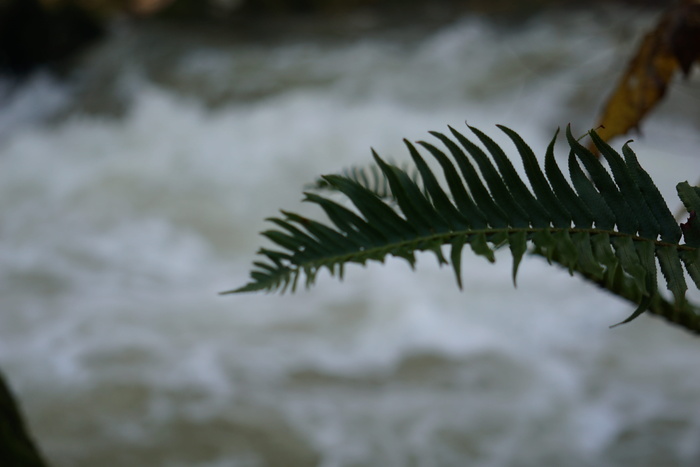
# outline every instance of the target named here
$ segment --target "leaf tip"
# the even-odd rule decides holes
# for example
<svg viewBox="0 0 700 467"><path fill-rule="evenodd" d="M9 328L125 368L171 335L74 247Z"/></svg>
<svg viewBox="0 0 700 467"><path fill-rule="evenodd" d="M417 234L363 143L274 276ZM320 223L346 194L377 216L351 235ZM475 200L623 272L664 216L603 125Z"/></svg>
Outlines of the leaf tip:
<svg viewBox="0 0 700 467"><path fill-rule="evenodd" d="M609 329L612 329L632 321L638 317L648 309L651 304L652 299L652 295L646 295L643 299L637 308L629 317L622 321L613 325L609 326Z"/></svg>

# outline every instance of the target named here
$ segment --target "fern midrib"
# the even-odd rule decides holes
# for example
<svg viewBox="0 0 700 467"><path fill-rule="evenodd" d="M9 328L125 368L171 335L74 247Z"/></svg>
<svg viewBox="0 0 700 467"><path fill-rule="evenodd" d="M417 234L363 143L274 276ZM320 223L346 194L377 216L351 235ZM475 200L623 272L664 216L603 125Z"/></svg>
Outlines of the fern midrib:
<svg viewBox="0 0 700 467"><path fill-rule="evenodd" d="M669 302L657 294L652 299L647 311L664 319L671 323L682 327L694 334L700 335L700 316L696 307L686 301L683 307L678 308L678 304ZM616 295L636 303L635 296L629 289L621 288L612 288L605 284L605 281L592 276L589 272L582 270L579 273L584 279L601 287Z"/></svg>
<svg viewBox="0 0 700 467"><path fill-rule="evenodd" d="M660 247L671 247L681 251L694 251L698 249L692 246L665 242L658 239L652 239L613 230L575 227L569 228L559 228L555 227L543 228L518 228L513 227L509 228L478 229L472 230L451 231L422 236L413 239L388 242L380 246L373 246L336 255L314 255L317 257L295 264L297 266L303 266L317 261L324 263L343 262L350 258L361 256L372 256L372 253L379 253L393 250L410 249L413 245L421 243L433 243L448 244L451 239L463 236L509 234L524 232L529 235L546 231L551 233L566 232L571 233L606 234L612 237L621 237L630 238L636 242L649 242Z"/></svg>
<svg viewBox="0 0 700 467"><path fill-rule="evenodd" d="M461 267L463 248L468 243L474 254L495 262L494 252L507 244L513 259L512 273L514 284L520 262L530 245L534 254L540 255L638 305L625 324L651 307L653 312L696 332L700 331L700 311L686 300L687 276L700 288L700 224L692 217L679 226L659 192L628 146L623 148L624 159L593 133L592 139L611 167L612 174L574 138L569 127L566 133L570 148L568 181L554 160L554 138L546 151L544 173L531 150L514 131L501 127L515 144L524 162L530 189L517 174L503 151L487 136L471 127L489 154L450 127L461 146L440 133L432 132L449 150L451 158L429 143L419 142L440 164L448 187L442 186L414 145L405 141L420 176L420 181L372 154L390 192L379 195L367 187L368 181L333 175L323 176L324 182L347 197L356 210L309 192L304 200L317 204L326 212L330 226L283 210L283 218L269 218L280 228L261 233L282 249L258 251L267 260L255 262L249 284L230 292L286 290L290 284L294 292L299 279L305 275L307 288L323 268L342 279L345 263L384 262L388 255L404 259L414 268L417 251L433 252L440 264L452 263L458 286L462 288ZM681 182L676 189L689 212L700 212L700 189ZM664 301L659 288L658 277L663 276L674 303ZM442 250L450 245L449 262Z"/></svg>

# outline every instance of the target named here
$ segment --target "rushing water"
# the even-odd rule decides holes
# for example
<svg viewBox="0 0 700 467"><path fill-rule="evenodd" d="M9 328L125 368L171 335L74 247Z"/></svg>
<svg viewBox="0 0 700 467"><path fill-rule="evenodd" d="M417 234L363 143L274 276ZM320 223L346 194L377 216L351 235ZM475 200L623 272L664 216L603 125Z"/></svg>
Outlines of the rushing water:
<svg viewBox="0 0 700 467"><path fill-rule="evenodd" d="M630 306L534 258L524 260L516 290L512 287L508 254L492 265L479 258L464 257L465 291L458 291L451 271L425 255L414 273L401 261L349 269L342 284L323 275L315 288L289 296L264 295L218 296L217 292L243 284L267 218L281 208L310 212L298 202L304 185L319 174L369 162L369 146L396 160L406 156L400 138L425 139L428 131L471 123L512 148L493 125L500 122L517 130L541 154L556 127L572 121L580 133L588 127L643 27L654 18L635 11L548 15L508 29L474 17L459 18L436 30L402 29L329 42L309 35L262 43L228 40L225 35L146 27L116 31L113 39L92 53L68 83L39 76L5 99L0 118L0 365L19 394L38 442L55 466L349 467L370 466L696 466L700 461L700 343L686 333L647 316L621 328L607 329L630 313ZM675 206L674 183L698 176L698 80L677 84L668 100L648 122L634 149Z"/></svg>

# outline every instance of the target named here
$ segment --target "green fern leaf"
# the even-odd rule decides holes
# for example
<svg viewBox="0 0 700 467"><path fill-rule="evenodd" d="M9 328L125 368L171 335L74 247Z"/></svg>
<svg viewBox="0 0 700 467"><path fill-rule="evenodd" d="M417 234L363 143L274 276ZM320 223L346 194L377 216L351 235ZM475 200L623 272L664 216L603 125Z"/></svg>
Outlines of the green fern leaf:
<svg viewBox="0 0 700 467"><path fill-rule="evenodd" d="M642 206L640 210L645 211L645 207L654 217L658 224L662 241L672 243L677 243L682 234L679 226L658 189L647 172L642 169L635 154L626 142L622 149L627 166L639 189L646 206Z"/></svg>
<svg viewBox="0 0 700 467"><path fill-rule="evenodd" d="M689 214L688 221L680 226L682 230L684 239L686 244L695 247L700 247L700 220L697 215L700 211L700 189L697 187L692 187L686 182L682 182L677 185L677 191Z"/></svg>
<svg viewBox="0 0 700 467"><path fill-rule="evenodd" d="M554 146L559 130L557 132L548 146L545 157L545 172L547 177L557 198L564 206L573 220L575 226L581 228L590 228L593 224L593 215L583 201L569 184L565 178L554 157Z"/></svg>
<svg viewBox="0 0 700 467"><path fill-rule="evenodd" d="M438 133L434 133L446 146L455 160L478 208L485 216L488 224L492 227L499 228L504 228L508 226L507 216L503 210L495 203L482 181L477 172L465 154L459 147L459 146L445 136ZM451 132L459 134L454 129L450 128Z"/></svg>
<svg viewBox="0 0 700 467"><path fill-rule="evenodd" d="M447 149L447 153L427 141L417 143L436 160L445 178L440 181L415 145L405 142L417 176L385 161L373 151L375 169L321 177L325 186L343 193L352 207L311 192L306 192L304 201L318 205L328 218L326 223L281 210L282 216L267 219L277 227L261 233L278 249L260 249L262 259L254 262L249 284L229 292L295 290L302 277L307 287L314 283L320 270L343 278L345 264L384 261L387 256L403 258L414 268L418 251L432 251L440 264L451 263L458 286L463 287L461 268L464 246L468 244L474 253L494 263L496 250L507 244L513 257L512 277L515 284L519 267L531 244L533 252L632 302L635 308L627 323L647 310L700 334L700 317L697 306L687 301L685 271L700 289L700 230L695 212L700 209L700 190L685 183L678 184L678 193L691 214L688 223L678 227L655 185L627 144L623 148L624 159L593 132L590 137L608 163L610 171L573 137L569 127L565 133L571 150L568 160L570 183L563 174L554 157L554 138L547 148L543 170L532 150L514 130L499 126L518 149L530 186L522 179L502 149L482 131L470 128L486 151L453 128L449 128L454 140L440 133L430 132ZM673 301L662 298L657 277L657 261ZM449 259L443 254L443 247L450 247ZM680 245L681 227L685 243Z"/></svg>
<svg viewBox="0 0 700 467"><path fill-rule="evenodd" d="M540 228L549 226L550 222L550 217L546 211L528 189L517 173L511 162L501 148L490 138L482 132L475 128L469 127L472 132L476 134L479 139L489 152L496 163L499 171L508 189L511 193L516 204L521 208L529 224Z"/></svg>
<svg viewBox="0 0 700 467"><path fill-rule="evenodd" d="M689 275L695 283L697 288L700 289L700 249L693 251L681 251L680 255L687 270Z"/></svg>
<svg viewBox="0 0 700 467"><path fill-rule="evenodd" d="M682 182L677 185L677 190L680 198L684 204L688 212L700 212L700 187L692 187L686 182Z"/></svg>
<svg viewBox="0 0 700 467"><path fill-rule="evenodd" d="M588 172L591 180L607 205L614 214L616 224L621 231L630 234L636 233L638 225L626 199L615 184L611 176L605 169L598 158L597 158L587 149L574 139L569 127L567 127L566 136L572 150L582 163ZM607 145L598 147L598 149L607 154L609 159L615 159L610 156Z"/></svg>
<svg viewBox="0 0 700 467"><path fill-rule="evenodd" d="M568 163L570 176L577 193L580 197L580 201L586 205L588 210L594 218L595 226L602 230L610 231L614 229L616 220L614 212L611 209L603 196L599 193L583 171L576 158L573 150L569 153Z"/></svg>
<svg viewBox="0 0 700 467"><path fill-rule="evenodd" d="M497 126L506 133L513 142L518 150L521 156L526 174L537 197L542 206L538 211L542 211L549 214L540 214L548 221L543 224L548 225L550 217L553 226L561 228L567 228L571 225L572 217L557 197L550 187L532 150L520 137L516 132L502 125ZM556 137L556 133L548 149L553 155L553 147ZM524 192L528 192L525 188L520 190Z"/></svg>
<svg viewBox="0 0 700 467"><path fill-rule="evenodd" d="M486 228L488 224L486 217L475 203L467 192L459 175L454 166L449 160L447 156L434 146L421 140L418 144L429 151L442 167L444 176L450 190L453 199L457 207L459 214L456 214L458 220L471 228L482 229ZM443 136L436 133L433 134L436 135Z"/></svg>
<svg viewBox="0 0 700 467"><path fill-rule="evenodd" d="M679 255L677 249L670 245L662 245L657 247L657 255L662 273L666 279L668 286L674 297L675 303L683 305L685 298L685 294L687 287L683 272Z"/></svg>
<svg viewBox="0 0 700 467"><path fill-rule="evenodd" d="M501 208L501 210L505 215L510 226L523 228L528 226L528 218L527 214L518 204L499 173L482 149L454 129L451 129L452 133L472 157L478 166L491 193L492 198Z"/></svg>
<svg viewBox="0 0 700 467"><path fill-rule="evenodd" d="M631 223L635 232L638 228L639 234L643 237L653 239L657 238L660 233L660 228L652 212L648 208L633 174L625 162L620 155L594 132L589 132L594 143L608 163L615 181L629 209L627 213L632 215L633 219Z"/></svg>

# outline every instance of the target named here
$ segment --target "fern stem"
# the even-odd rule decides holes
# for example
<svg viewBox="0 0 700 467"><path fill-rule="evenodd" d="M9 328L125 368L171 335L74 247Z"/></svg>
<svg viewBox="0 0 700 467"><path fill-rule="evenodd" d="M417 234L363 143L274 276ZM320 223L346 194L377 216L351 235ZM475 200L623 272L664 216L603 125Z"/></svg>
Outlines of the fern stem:
<svg viewBox="0 0 700 467"><path fill-rule="evenodd" d="M691 305L687 303L683 306L675 305L665 300L658 293L652 300L647 311L652 314L662 318L675 325L683 328L695 335L700 335L700 316L696 313ZM585 271L577 271L581 276L588 281L620 297L633 303L638 304L639 298L633 294L632 289L623 287L615 288L611 288L609 283L604 279L597 278Z"/></svg>

